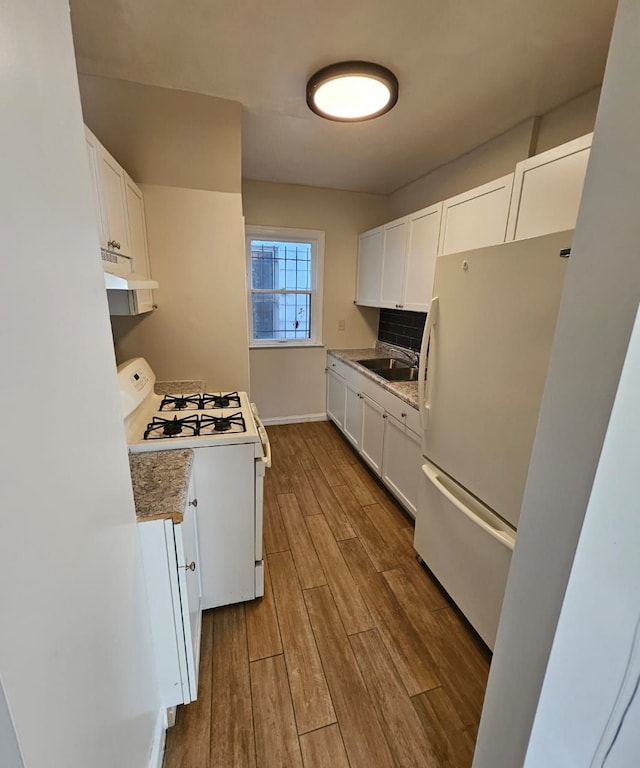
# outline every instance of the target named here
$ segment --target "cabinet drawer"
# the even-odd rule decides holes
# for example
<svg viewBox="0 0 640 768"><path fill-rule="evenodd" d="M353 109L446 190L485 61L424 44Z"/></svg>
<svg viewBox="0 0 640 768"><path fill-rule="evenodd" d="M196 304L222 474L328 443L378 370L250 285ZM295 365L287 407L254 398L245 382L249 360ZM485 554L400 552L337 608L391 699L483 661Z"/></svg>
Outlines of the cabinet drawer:
<svg viewBox="0 0 640 768"><path fill-rule="evenodd" d="M349 371L354 371L346 363L340 360L329 354L327 357L327 367L335 373L343 378L347 378L349 375Z"/></svg>

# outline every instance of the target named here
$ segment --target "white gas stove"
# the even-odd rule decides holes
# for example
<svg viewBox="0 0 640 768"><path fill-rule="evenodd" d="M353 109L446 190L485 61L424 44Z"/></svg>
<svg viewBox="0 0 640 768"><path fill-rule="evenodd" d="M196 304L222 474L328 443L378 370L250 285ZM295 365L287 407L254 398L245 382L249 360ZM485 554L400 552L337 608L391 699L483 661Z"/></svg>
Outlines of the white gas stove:
<svg viewBox="0 0 640 768"><path fill-rule="evenodd" d="M155 394L154 387L156 378L149 364L141 357L119 365L118 376L126 437L130 453L187 448L194 449L194 475L197 497L197 524L201 563L202 605L204 609L252 599L263 595L263 555L262 550L263 486L265 469L270 466L270 448L267 433L258 416L257 410L244 392L219 392Z"/></svg>

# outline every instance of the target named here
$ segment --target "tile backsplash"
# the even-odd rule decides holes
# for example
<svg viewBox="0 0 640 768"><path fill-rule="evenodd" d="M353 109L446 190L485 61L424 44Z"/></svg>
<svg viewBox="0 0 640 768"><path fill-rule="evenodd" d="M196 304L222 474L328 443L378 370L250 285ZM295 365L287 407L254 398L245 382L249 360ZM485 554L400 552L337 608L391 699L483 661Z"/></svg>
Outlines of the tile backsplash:
<svg viewBox="0 0 640 768"><path fill-rule="evenodd" d="M426 318L426 313L400 310L380 309L378 340L416 351L420 350L422 335Z"/></svg>

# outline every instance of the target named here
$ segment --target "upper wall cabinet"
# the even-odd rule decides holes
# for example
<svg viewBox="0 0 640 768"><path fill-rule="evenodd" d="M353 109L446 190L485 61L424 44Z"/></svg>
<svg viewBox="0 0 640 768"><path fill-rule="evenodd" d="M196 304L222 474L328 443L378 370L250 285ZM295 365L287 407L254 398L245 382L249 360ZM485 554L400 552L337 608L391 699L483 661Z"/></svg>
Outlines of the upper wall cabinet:
<svg viewBox="0 0 640 768"><path fill-rule="evenodd" d="M91 131L85 125L85 136L97 229L101 248L127 258L121 261L130 260L130 271L141 277L150 277L150 269L146 229L143 193L126 172L106 150ZM110 315L135 315L151 311L154 307L152 290L147 289L133 290L108 290Z"/></svg>
<svg viewBox="0 0 640 768"><path fill-rule="evenodd" d="M378 227L361 234L359 238L356 303L369 306L379 306L381 281L383 244L383 227Z"/></svg>
<svg viewBox="0 0 640 768"><path fill-rule="evenodd" d="M507 230L507 240L522 239L575 228L593 134L589 134L518 163L516 167L512 200Z"/></svg>
<svg viewBox="0 0 640 768"><path fill-rule="evenodd" d="M403 309L415 311L427 312L431 301L443 204L439 203L413 213L409 215L406 259L405 263L403 296L401 303Z"/></svg>
<svg viewBox="0 0 640 768"><path fill-rule="evenodd" d="M382 227L361 234L358 261L358 294L357 303L388 308L399 308L423 312L428 310L432 291L442 207L440 203L388 223Z"/></svg>
<svg viewBox="0 0 640 768"><path fill-rule="evenodd" d="M438 255L441 255L488 246L503 242L505 238L514 177L512 173L444 201L443 206L439 240Z"/></svg>
<svg viewBox="0 0 640 768"><path fill-rule="evenodd" d="M383 225L383 241L382 274L379 306L384 307L399 308L402 301L408 228L408 218L406 216Z"/></svg>

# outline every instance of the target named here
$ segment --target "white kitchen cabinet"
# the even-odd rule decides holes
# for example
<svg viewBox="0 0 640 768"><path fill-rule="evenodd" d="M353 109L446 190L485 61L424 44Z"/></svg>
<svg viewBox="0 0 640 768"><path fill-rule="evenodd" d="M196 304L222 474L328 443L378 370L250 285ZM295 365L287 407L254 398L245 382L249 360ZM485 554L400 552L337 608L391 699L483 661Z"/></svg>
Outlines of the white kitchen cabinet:
<svg viewBox="0 0 640 768"><path fill-rule="evenodd" d="M138 529L149 608L155 665L162 705L166 708L193 701L197 696L201 626L201 585L196 520L196 503L193 475L182 523L175 523L170 519L151 520L138 523Z"/></svg>
<svg viewBox="0 0 640 768"><path fill-rule="evenodd" d="M98 174L103 213L107 231L107 248L116 251L121 255L132 256L127 213L126 180L126 174L124 170L106 150L101 144L99 153Z"/></svg>
<svg viewBox="0 0 640 768"><path fill-rule="evenodd" d="M404 273L404 284L401 303L403 309L414 311L427 312L431 301L443 205L439 203L408 215L408 232Z"/></svg>
<svg viewBox="0 0 640 768"><path fill-rule="evenodd" d="M402 301L408 230L408 217L406 216L383 225L383 243L382 272L379 303L380 307L400 308Z"/></svg>
<svg viewBox="0 0 640 768"><path fill-rule="evenodd" d="M379 306L382 274L383 244L383 227L378 227L361 234L359 238L357 277L356 304L369 306Z"/></svg>
<svg viewBox="0 0 640 768"><path fill-rule="evenodd" d="M408 429L405 422L388 414L385 421L384 444L382 467L382 479L415 519L418 500L421 460L421 439L419 435Z"/></svg>
<svg viewBox="0 0 640 768"><path fill-rule="evenodd" d="M512 173L444 201L443 205L439 239L438 255L479 248L504 242L505 238L514 177Z"/></svg>
<svg viewBox="0 0 640 768"><path fill-rule="evenodd" d="M420 420L418 410L379 384L373 379L329 353L327 357L327 407L328 415L358 452L361 457L378 476L409 513L414 517L417 503L421 462Z"/></svg>
<svg viewBox="0 0 640 768"><path fill-rule="evenodd" d="M329 366L327 369L327 414L336 424L342 431L344 428L345 406L346 390L345 379Z"/></svg>
<svg viewBox="0 0 640 768"><path fill-rule="evenodd" d="M143 277L150 277L150 272L143 193L131 178L124 171L126 213L127 217L132 271ZM139 289L134 291L108 290L109 309L111 315L136 315L151 311L155 308L152 289Z"/></svg>
<svg viewBox="0 0 640 768"><path fill-rule="evenodd" d="M104 216L99 177L101 145L93 133L84 125L85 133L85 139L91 183L92 199L100 247L106 249L108 238L106 221Z"/></svg>
<svg viewBox="0 0 640 768"><path fill-rule="evenodd" d="M376 474L381 475L382 471L384 431L384 424L387 416L384 408L366 394L362 394L362 429L361 454L364 459L371 467Z"/></svg>
<svg viewBox="0 0 640 768"><path fill-rule="evenodd" d="M360 450L362 438L363 406L363 396L356 385L345 379L345 406L343 432L357 450Z"/></svg>
<svg viewBox="0 0 640 768"><path fill-rule="evenodd" d="M522 239L575 228L593 134L589 134L518 163L515 172L512 199L507 229L507 240Z"/></svg>

